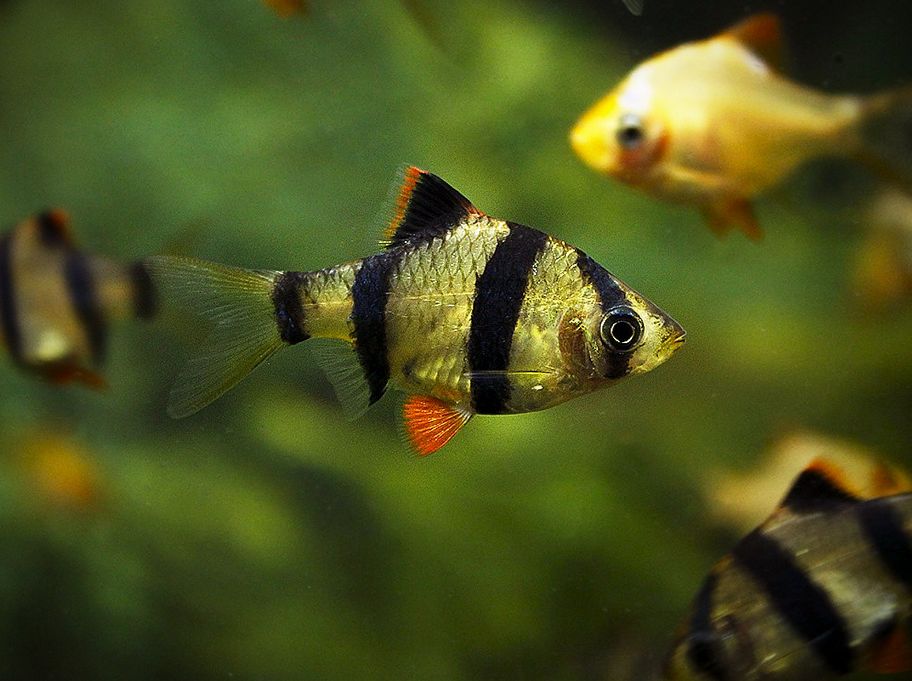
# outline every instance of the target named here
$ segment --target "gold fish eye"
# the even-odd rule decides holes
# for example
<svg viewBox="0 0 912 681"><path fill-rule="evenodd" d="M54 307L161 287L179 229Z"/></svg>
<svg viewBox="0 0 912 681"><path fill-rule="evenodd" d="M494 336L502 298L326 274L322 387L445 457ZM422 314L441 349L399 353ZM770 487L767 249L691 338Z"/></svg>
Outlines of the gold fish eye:
<svg viewBox="0 0 912 681"><path fill-rule="evenodd" d="M629 113L621 116L616 133L616 137L619 145L624 149L631 150L638 148L644 142L644 131L641 117L636 114Z"/></svg>
<svg viewBox="0 0 912 681"><path fill-rule="evenodd" d="M628 306L619 306L608 311L603 318L600 325L600 334L603 341L615 352L628 352L635 348L642 338L644 327L641 318Z"/></svg>

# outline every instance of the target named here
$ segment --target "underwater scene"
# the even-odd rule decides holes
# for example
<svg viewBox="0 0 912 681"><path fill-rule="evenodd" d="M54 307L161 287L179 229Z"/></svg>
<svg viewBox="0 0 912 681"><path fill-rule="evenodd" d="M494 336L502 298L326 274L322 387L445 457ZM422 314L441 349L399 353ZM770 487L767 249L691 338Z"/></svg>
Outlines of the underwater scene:
<svg viewBox="0 0 912 681"><path fill-rule="evenodd" d="M0 539L0 680L68 680L789 681L912 677L912 53L907 46L912 4L835 2L672 3L661 0L132 0L0 0Z"/></svg>

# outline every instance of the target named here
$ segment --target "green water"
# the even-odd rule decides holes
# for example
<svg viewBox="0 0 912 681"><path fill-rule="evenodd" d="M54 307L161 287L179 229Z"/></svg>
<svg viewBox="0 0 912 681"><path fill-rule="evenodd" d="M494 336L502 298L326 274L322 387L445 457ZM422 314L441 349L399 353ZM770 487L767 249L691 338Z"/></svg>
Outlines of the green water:
<svg viewBox="0 0 912 681"><path fill-rule="evenodd" d="M314 0L311 16L283 21L256 0L16 1L0 4L0 214L7 225L47 205L65 206L84 248L126 260L168 249L248 267L310 270L375 252L385 198L398 165L408 161L442 175L488 213L545 230L580 247L678 319L689 330L686 348L654 372L545 412L513 417L478 417L446 449L423 461L412 456L398 434L400 396L393 391L359 421L348 423L306 347L283 352L225 397L193 418L172 422L164 413L170 382L201 333L186 317L120 325L112 335L105 393L47 386L5 364L0 367L0 442L8 453L0 480L0 679L625 679L633 659L657 660L708 568L737 536L711 521L705 492L710 471L751 469L777 434L803 427L871 446L893 462L911 464L912 313L907 305L879 315L863 314L848 281L864 232L854 219L830 207L847 201L811 177L815 202L795 201L808 193L804 185L758 204L767 239L757 246L737 234L719 242L691 209L659 203L593 174L573 156L566 139L572 122L642 57L687 38L709 35L742 15L696 15L676 33L683 8L630 17L621 3L425 2L429 25L398 3ZM875 90L900 84L902 59L878 69L890 51L908 51L890 20L872 10L868 26L829 4L803 18L841 30L797 51L814 86ZM97 472L98 509L49 506L16 458L36 430L54 433L84 449ZM847 66L827 70L836 51Z"/></svg>

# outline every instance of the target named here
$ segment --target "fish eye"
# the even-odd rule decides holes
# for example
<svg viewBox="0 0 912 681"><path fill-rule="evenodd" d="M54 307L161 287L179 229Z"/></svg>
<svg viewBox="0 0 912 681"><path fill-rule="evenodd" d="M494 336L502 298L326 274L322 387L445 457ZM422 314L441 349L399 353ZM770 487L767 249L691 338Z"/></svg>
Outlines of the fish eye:
<svg viewBox="0 0 912 681"><path fill-rule="evenodd" d="M620 118L618 127L616 133L616 137L619 144L623 149L632 150L637 148L644 142L644 132L641 118L638 115L629 113L624 115Z"/></svg>
<svg viewBox="0 0 912 681"><path fill-rule="evenodd" d="M643 321L630 307L622 306L610 309L602 319L600 327L600 334L603 341L615 352L628 352L638 345L643 335Z"/></svg>

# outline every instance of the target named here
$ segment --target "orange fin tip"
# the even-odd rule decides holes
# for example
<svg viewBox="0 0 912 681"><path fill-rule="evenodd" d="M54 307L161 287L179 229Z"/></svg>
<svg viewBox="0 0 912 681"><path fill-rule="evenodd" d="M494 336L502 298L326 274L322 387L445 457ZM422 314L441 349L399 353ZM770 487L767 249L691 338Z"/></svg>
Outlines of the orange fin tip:
<svg viewBox="0 0 912 681"><path fill-rule="evenodd" d="M33 216L27 223L33 226L42 244L49 247L59 247L70 248L75 246L75 240L72 233L69 214L64 210L57 208L51 208Z"/></svg>
<svg viewBox="0 0 912 681"><path fill-rule="evenodd" d="M469 411L455 407L436 398L423 395L412 395L406 399L403 410L405 430L410 444L419 456L426 456L442 448L468 421L473 414Z"/></svg>
<svg viewBox="0 0 912 681"><path fill-rule="evenodd" d="M873 646L867 661L867 668L876 673L887 674L893 674L912 670L912 648L907 634L902 626L894 624L887 634Z"/></svg>
<svg viewBox="0 0 912 681"><path fill-rule="evenodd" d="M762 59L771 67L777 70L781 70L784 60L784 51L781 24L779 17L772 13L760 13L747 18L725 31L725 35L730 36L741 43Z"/></svg>
<svg viewBox="0 0 912 681"><path fill-rule="evenodd" d="M817 457L797 477L780 505L796 512L812 512L860 501L841 468L823 457Z"/></svg>

